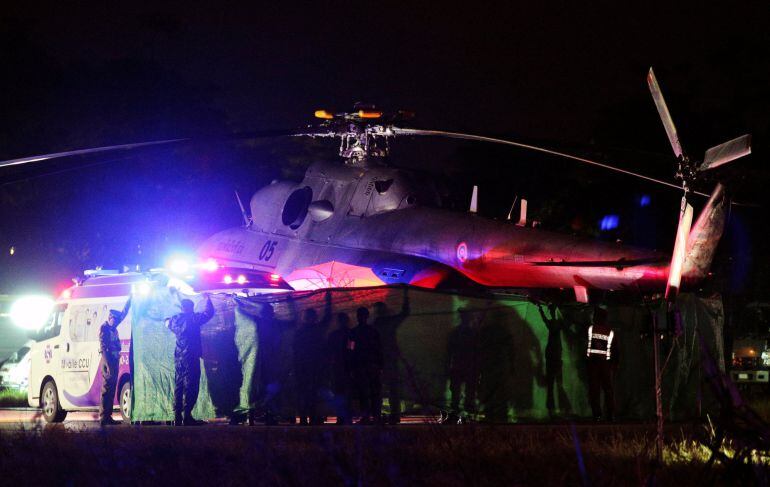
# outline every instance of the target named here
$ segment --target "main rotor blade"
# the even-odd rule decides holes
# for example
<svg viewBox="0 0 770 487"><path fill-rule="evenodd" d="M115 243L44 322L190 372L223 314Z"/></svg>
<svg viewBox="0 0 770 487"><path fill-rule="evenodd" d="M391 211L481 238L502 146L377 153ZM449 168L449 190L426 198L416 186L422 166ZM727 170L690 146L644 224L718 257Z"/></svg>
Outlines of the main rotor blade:
<svg viewBox="0 0 770 487"><path fill-rule="evenodd" d="M658 112L674 152L677 157L683 157L683 152L677 131L658 83L653 71L652 66L648 73L647 80L649 88Z"/></svg>
<svg viewBox="0 0 770 487"><path fill-rule="evenodd" d="M711 148L706 151L702 165L699 168L700 171L710 170L715 168L751 153L751 134L746 134Z"/></svg>
<svg viewBox="0 0 770 487"><path fill-rule="evenodd" d="M679 223L675 240L675 244L669 269L669 274L665 294L665 298L670 301L676 298L680 287L684 261L686 256L687 241L691 227L693 215L693 207L687 202L686 197L682 196Z"/></svg>
<svg viewBox="0 0 770 487"><path fill-rule="evenodd" d="M670 187L681 191L681 187L672 183L652 178L647 176L599 162L585 158L545 148L503 139L489 137L470 134L442 131L391 127L391 131L396 135L431 136L435 136L476 141L493 143L512 146L543 153L574 160L614 171L620 173L640 178L652 182ZM708 194L694 191L693 193L702 196L709 196Z"/></svg>
<svg viewBox="0 0 770 487"><path fill-rule="evenodd" d="M312 128L307 127L300 129L286 129L243 132L206 137L191 137L133 143L73 150L25 157L3 161L0 161L0 167L20 165L74 156L88 155L125 150L132 150L154 146L177 144L192 144L204 142L210 142L232 140L243 140L301 135L320 135L312 133Z"/></svg>
<svg viewBox="0 0 770 487"><path fill-rule="evenodd" d="M72 156L84 155L122 150L130 150L145 147L183 142L190 139L173 139L154 141L134 143L117 145L83 149L53 153L13 159L4 161L0 161L0 167L19 165Z"/></svg>

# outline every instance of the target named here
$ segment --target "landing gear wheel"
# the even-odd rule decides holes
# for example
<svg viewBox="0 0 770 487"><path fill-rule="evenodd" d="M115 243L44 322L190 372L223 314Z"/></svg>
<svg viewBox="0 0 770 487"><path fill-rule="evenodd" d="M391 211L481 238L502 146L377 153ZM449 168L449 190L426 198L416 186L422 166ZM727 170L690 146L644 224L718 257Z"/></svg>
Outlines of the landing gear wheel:
<svg viewBox="0 0 770 487"><path fill-rule="evenodd" d="M121 417L125 424L128 424L130 421L132 402L131 397L131 384L130 380L126 380L121 387L119 395L119 404Z"/></svg>
<svg viewBox="0 0 770 487"><path fill-rule="evenodd" d="M50 380L44 385L41 396L41 406L43 416L47 423L58 423L63 421L67 415L67 411L63 409L59 401L58 394L58 390L54 381Z"/></svg>

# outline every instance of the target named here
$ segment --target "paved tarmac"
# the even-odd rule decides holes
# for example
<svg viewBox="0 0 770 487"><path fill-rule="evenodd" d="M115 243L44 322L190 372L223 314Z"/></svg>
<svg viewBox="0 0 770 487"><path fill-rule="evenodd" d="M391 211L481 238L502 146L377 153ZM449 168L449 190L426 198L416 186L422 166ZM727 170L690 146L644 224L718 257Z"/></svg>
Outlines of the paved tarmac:
<svg viewBox="0 0 770 487"><path fill-rule="evenodd" d="M94 412L69 412L64 422L60 424L50 424L46 423L39 410L31 408L0 408L0 430L11 431L34 431L43 428L59 428L75 432L97 430L101 428L98 422L98 414ZM609 434L616 432L654 433L654 426L653 422L624 422L600 423L585 420L572 422L563 421L544 423L523 423L495 425L480 423L481 427L498 427L519 429L529 432L562 432L566 433L574 428L578 433L588 433ZM436 418L424 416L403 417L399 428L427 427L436 424ZM123 430L131 428L146 428L154 430L173 429L170 424L154 422L140 425L122 424L106 428L112 430ZM229 426L226 418L220 418L211 421L206 425L193 429L216 430L247 428L247 426ZM667 432L692 432L701 426L696 424L673 423L666 423ZM283 424L268 427L258 423L254 429L274 428L313 429L320 427ZM335 417L327 419L327 427L342 428L358 428L363 427L358 425L339 427L333 424ZM112 418L119 419L119 413L115 412ZM450 428L463 426L444 426Z"/></svg>

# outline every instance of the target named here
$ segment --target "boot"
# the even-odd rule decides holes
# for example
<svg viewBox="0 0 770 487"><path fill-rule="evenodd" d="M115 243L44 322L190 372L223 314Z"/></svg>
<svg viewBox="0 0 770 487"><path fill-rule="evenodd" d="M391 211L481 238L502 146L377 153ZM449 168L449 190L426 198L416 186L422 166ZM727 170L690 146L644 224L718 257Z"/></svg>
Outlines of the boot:
<svg viewBox="0 0 770 487"><path fill-rule="evenodd" d="M183 426L184 422L183 423L183 418L181 413L175 413L175 417L172 424L175 426Z"/></svg>
<svg viewBox="0 0 770 487"><path fill-rule="evenodd" d="M195 419L191 414L187 414L184 418L183 421L183 425L186 426L200 426L206 424L206 422Z"/></svg>
<svg viewBox="0 0 770 487"><path fill-rule="evenodd" d="M103 426L108 426L121 424L122 423L116 421L111 417L113 416L104 416L100 421L100 425Z"/></svg>

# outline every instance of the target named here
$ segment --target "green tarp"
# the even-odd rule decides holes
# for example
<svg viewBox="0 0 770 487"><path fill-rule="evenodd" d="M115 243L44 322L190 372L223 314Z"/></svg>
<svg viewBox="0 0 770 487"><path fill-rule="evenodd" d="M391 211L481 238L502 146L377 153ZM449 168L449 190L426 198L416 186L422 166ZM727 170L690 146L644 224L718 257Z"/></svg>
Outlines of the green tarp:
<svg viewBox="0 0 770 487"><path fill-rule="evenodd" d="M461 413L480 421L511 422L550 418L547 404L546 353L550 333L536 305L522 297L479 297L405 287L382 287L361 289L341 289L241 298L214 294L215 317L202 328L203 357L200 396L193 414L201 418L226 417L251 410L260 411L267 396L274 396L274 404L283 416L293 416L295 402L292 339L303 310L314 307L322 317L327 312L348 314L354 320L356 308L382 302L393 319L379 332L386 347L385 359L393 370L398 370L405 414L436 415L451 408L449 363L453 357L470 357L476 367L464 378L477 384L475 401L458 401ZM671 420L699 416L712 405L701 382L699 336L703 337L722 364L722 301L684 294L678 299L682 317L679 336L661 331L661 361L668 359L664 380L664 402ZM164 421L172 419L174 338L163 321L179 311L179 295L161 290L136 303L132 326L133 421ZM608 307L610 321L617 332L616 345L621 358L616 379L617 416L642 420L654 416L652 337L650 311L644 306L617 305ZM551 351L557 339L561 344L562 384L554 386L554 414L563 417L589 417L585 351L591 308L584 305L561 305L557 316L565 325L559 336L553 333ZM257 317L264 302L275 306L275 330L260 330ZM269 390L261 386L260 375L266 366L280 379ZM327 414L332 415L330 390L319 392L319 401ZM458 326L462 320L473 324L473 332L458 341ZM399 318L407 294L411 305L407 316ZM270 335L270 346L260 351L259 343ZM389 391L385 380L383 395L387 413ZM197 309L202 309L203 299L196 295ZM326 331L331 332L337 325L333 318Z"/></svg>

